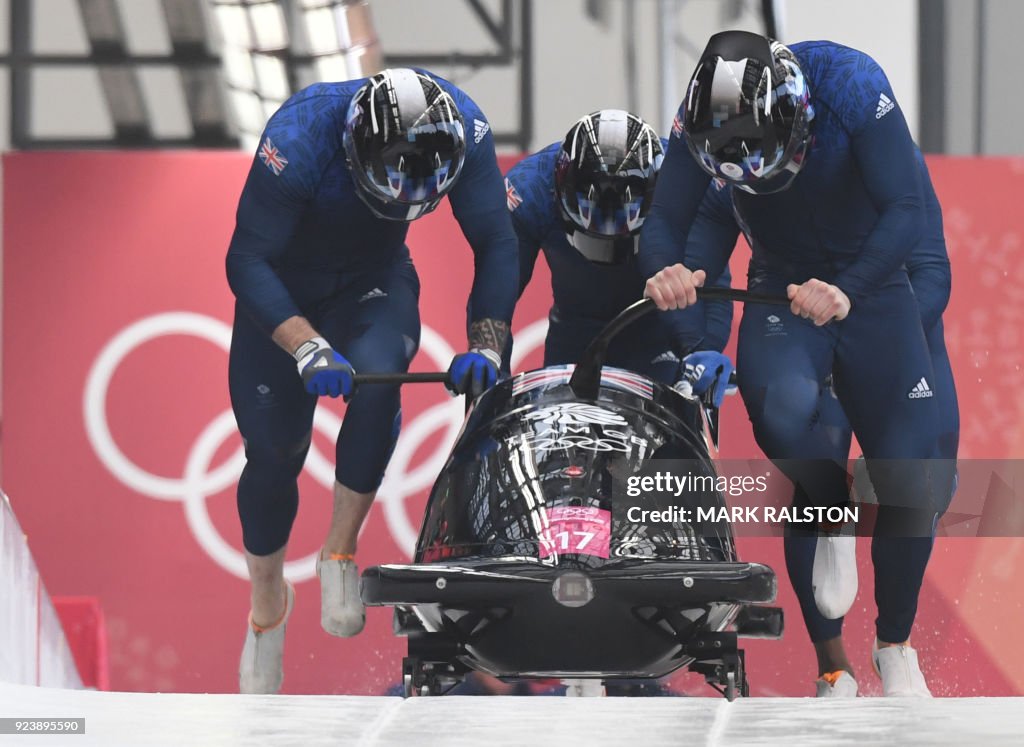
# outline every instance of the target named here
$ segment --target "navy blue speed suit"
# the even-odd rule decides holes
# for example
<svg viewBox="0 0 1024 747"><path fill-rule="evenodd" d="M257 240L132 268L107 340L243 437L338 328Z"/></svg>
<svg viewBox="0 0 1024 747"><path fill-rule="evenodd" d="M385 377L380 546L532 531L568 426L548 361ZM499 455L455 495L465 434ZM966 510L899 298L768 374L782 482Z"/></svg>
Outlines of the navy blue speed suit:
<svg viewBox="0 0 1024 747"><path fill-rule="evenodd" d="M293 358L270 339L276 327L293 316L303 316L359 372L405 372L419 345L418 278L405 243L409 224L378 219L360 199L346 162L342 139L349 101L366 80L316 84L292 96L268 122L239 200L236 228L227 254L227 277L237 299L229 368L231 402L245 446L246 463L237 492L245 549L256 555L269 555L285 545L297 511L297 480L309 448L316 396L307 394ZM454 85L434 76L440 86L454 98L467 126L467 150L463 170L449 195L453 212L474 252L473 319L511 320L517 289L516 239L505 204L503 185L487 120L474 102ZM343 485L362 494L378 488L400 427L400 397L398 387L375 385L358 390L349 403L336 446L336 479Z"/></svg>
<svg viewBox="0 0 1024 747"><path fill-rule="evenodd" d="M560 216L555 193L555 166L561 143L555 143L517 163L505 176L508 206L519 241L519 282L521 294L530 281L538 255L542 249L551 273L554 302L549 315L549 327L545 343L544 365L575 363L590 342L615 315L643 296L645 278L640 274L633 258L626 264L606 265L591 262L570 245ZM700 301L695 308L672 313L702 315L701 333L674 347L670 328L662 314L646 320L611 342L607 359L609 365L632 370L669 385L674 384L680 377L680 355L693 349L722 351L730 335L732 318L732 303L720 301L707 303ZM704 233L719 230L720 222L700 221L694 229L692 241L711 242L713 237ZM724 210L726 219L730 214L730 205L708 199L707 210ZM714 284L727 288L730 282L729 267L725 267Z"/></svg>
<svg viewBox="0 0 1024 747"><path fill-rule="evenodd" d="M833 445L812 435L811 424L827 374L833 373L838 399L862 447L880 503L872 549L878 611L876 630L879 640L896 643L907 640L916 614L917 599L932 544L931 529L950 492L932 479L931 459L939 456L939 407L935 397L920 396L921 382L934 389L935 374L916 299L904 264L926 230L925 197L914 144L892 88L880 67L866 54L831 42L819 41L791 45L806 78L814 112L811 127L813 140L803 168L787 191L757 196L733 189L734 211L752 248L748 288L784 297L787 285L816 278L836 285L851 299L851 311L845 320L818 327L778 306L747 304L741 325L737 366L739 385L759 446L816 504L834 483ZM677 128L669 148L641 243L641 264L647 276L679 261L689 266L686 239L710 177L696 164ZM707 260L709 275L729 257L725 254Z"/></svg>
<svg viewBox="0 0 1024 747"><path fill-rule="evenodd" d="M954 381L944 339L942 314L949 300L951 285L950 265L944 237L941 207L935 194L923 157L918 153L927 214L926 233L907 259L906 266L925 332L935 377L931 385L939 412L939 457L951 461L956 459L959 436L959 411ZM809 428L798 439L827 444L837 468L824 474L830 484L814 497L797 494L797 502L808 502L814 505L842 505L848 500L847 462L850 450L852 430L840 403L832 389L822 382L816 407L809 402L794 403L793 410L810 412ZM820 613L814 600L812 575L817 533L791 529L786 533L785 546L787 566L811 640L817 642L834 639L841 634L843 619L827 619ZM714 255L730 250L740 229L734 218L722 221L717 231L703 235L716 237L717 243L706 242L699 249ZM703 215L724 216L732 207L732 189L727 187L714 200L719 203ZM775 335L783 330L782 318L776 310L774 323L768 318L755 318L755 323L770 325Z"/></svg>

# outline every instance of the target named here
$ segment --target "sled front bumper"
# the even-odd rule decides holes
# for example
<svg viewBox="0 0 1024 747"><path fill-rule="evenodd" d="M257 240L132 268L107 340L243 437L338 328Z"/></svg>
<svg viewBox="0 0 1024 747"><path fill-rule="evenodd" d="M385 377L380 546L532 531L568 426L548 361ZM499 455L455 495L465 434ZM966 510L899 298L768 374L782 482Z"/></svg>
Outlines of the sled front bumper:
<svg viewBox="0 0 1024 747"><path fill-rule="evenodd" d="M364 604L372 606L409 606L435 604L448 608L469 609L494 606L515 607L522 602L544 596L552 600L555 581L568 574L583 574L592 586L592 599L608 599L629 607L654 606L673 609L697 607L715 603L736 604L757 604L774 602L777 591L777 579L771 568L758 563L689 561L638 561L587 569L570 569L514 560L493 562L384 565L368 568L362 573L361 594Z"/></svg>

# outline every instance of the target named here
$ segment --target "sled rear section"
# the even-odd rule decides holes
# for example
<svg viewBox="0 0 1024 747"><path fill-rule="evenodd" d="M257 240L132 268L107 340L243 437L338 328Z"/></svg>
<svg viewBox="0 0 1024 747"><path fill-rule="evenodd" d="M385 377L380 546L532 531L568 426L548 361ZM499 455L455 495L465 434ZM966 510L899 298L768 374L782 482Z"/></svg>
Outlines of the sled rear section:
<svg viewBox="0 0 1024 747"><path fill-rule="evenodd" d="M404 661L407 690L425 695L443 691L471 669L503 677L660 677L688 664L733 697L745 690L742 654L736 647L737 634L777 638L782 628L781 610L754 606L774 601L777 581L770 567L738 561L728 523L701 526L680 522L645 525L631 520L630 507L659 511L669 507L661 497L626 497L625 481L653 459L686 459L692 473L715 475L706 413L700 404L633 373L605 367L597 399L581 402L567 384L573 367L554 367L523 374L496 387L477 401L429 498L413 564L374 566L363 573L362 593L365 604L394 606L396 633L409 636L409 657ZM725 505L713 489L672 499L680 507Z"/></svg>

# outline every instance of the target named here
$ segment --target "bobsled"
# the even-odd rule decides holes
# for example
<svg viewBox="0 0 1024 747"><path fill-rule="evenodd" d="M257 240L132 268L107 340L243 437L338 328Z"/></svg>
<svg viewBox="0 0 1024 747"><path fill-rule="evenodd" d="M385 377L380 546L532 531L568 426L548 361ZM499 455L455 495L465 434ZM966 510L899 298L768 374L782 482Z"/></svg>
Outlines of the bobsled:
<svg viewBox="0 0 1024 747"><path fill-rule="evenodd" d="M503 678L615 679L660 678L686 666L730 699L748 694L748 683L739 637L778 638L782 632L782 609L766 606L775 600L777 580L771 567L740 560L727 522L698 526L692 521L643 522L644 510L668 508L662 495L631 497L621 486L661 458L683 459L693 473L715 476L717 413L710 404L632 372L601 365L610 339L653 307L647 300L625 310L593 343L576 366L552 366L520 374L496 385L474 401L445 465L430 492L412 563L378 565L362 572L361 595L366 606L393 606L395 634L408 637L408 654L402 662L406 695L441 695L474 670ZM712 489L671 498L676 507L726 505L723 496Z"/></svg>

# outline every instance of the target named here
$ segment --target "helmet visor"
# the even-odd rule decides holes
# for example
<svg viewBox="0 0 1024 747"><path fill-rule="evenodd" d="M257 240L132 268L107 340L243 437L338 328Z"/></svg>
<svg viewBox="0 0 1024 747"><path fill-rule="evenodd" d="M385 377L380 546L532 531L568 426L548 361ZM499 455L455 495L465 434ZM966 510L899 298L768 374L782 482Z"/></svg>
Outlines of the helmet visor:
<svg viewBox="0 0 1024 747"><path fill-rule="evenodd" d="M645 216L645 202L649 188L649 180L638 171L635 175L611 174L601 173L578 177L575 191L570 195L563 194L560 201L564 213L577 230L596 238L620 238L634 235L640 230Z"/></svg>
<svg viewBox="0 0 1024 747"><path fill-rule="evenodd" d="M462 165L464 153L463 123L456 121L436 124L426 124L409 129L405 137L384 146L376 157L364 163L365 185L383 200L410 205L422 204L439 199L452 188Z"/></svg>
<svg viewBox="0 0 1024 747"><path fill-rule="evenodd" d="M687 97L684 127L688 144L699 164L707 173L741 187L752 186L788 172L790 178L779 180L788 184L802 165L802 157L806 152L812 111L804 76L798 65L789 60L779 60L775 71L785 71L785 78L752 59L733 61L718 58L699 67L691 82ZM779 191L766 185L764 191Z"/></svg>

